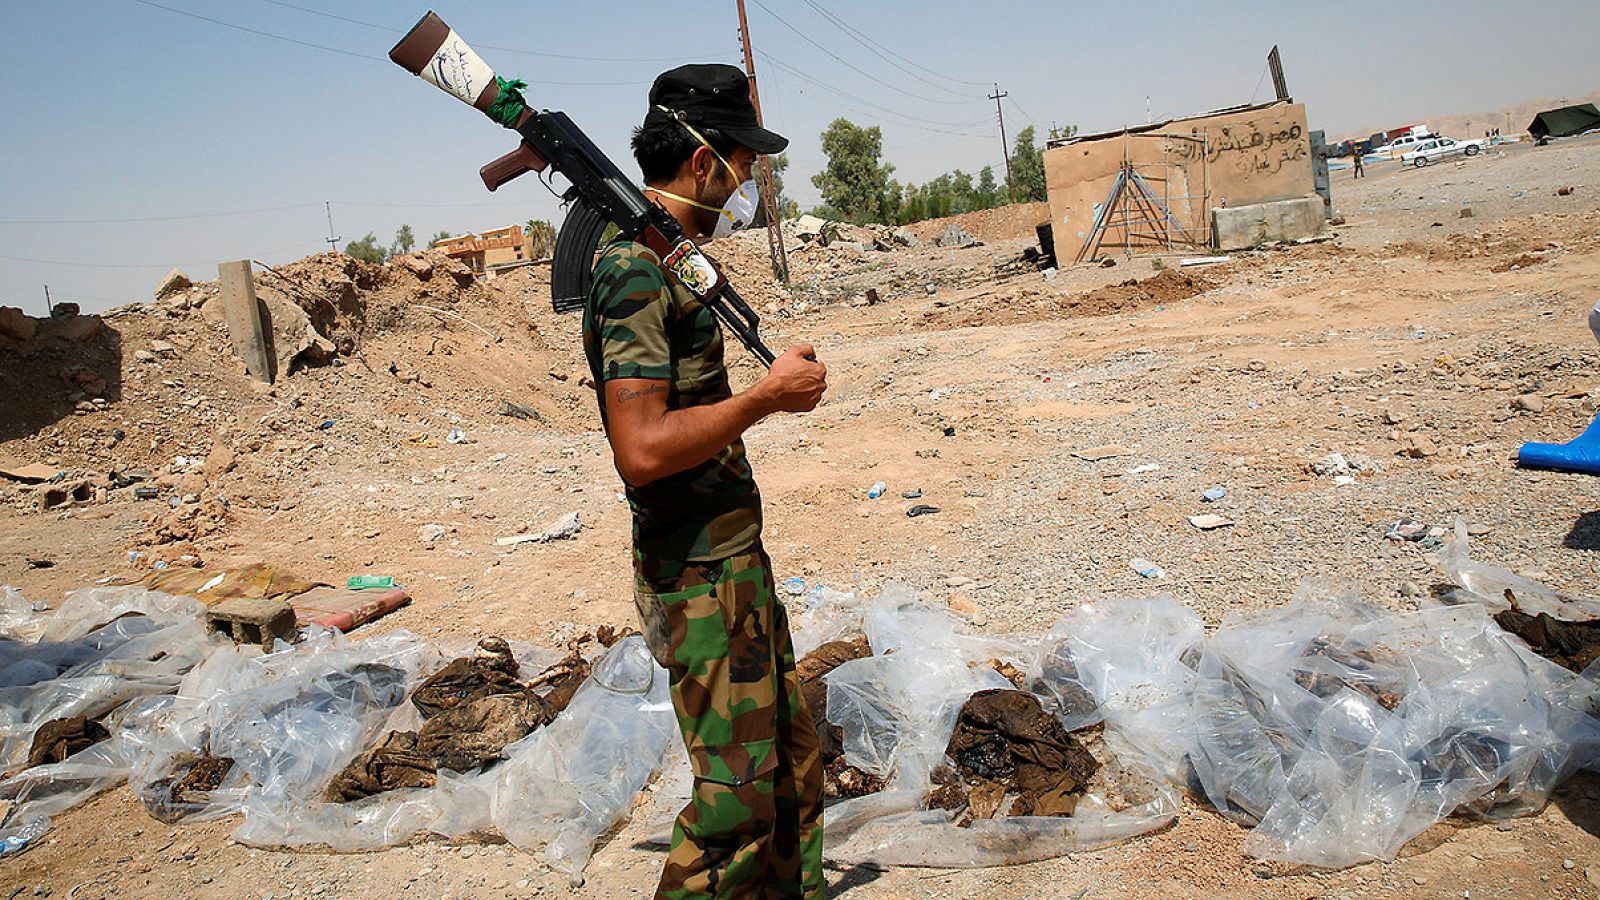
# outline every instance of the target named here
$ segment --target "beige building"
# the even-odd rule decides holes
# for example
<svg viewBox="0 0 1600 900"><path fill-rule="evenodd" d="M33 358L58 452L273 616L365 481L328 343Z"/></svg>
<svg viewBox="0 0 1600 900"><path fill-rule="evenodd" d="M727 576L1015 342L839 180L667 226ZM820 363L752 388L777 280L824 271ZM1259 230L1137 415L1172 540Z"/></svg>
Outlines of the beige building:
<svg viewBox="0 0 1600 900"><path fill-rule="evenodd" d="M527 242L523 228L518 225L510 225L484 231L480 234L465 234L436 241L432 246L465 263L475 272L482 273L527 261Z"/></svg>
<svg viewBox="0 0 1600 900"><path fill-rule="evenodd" d="M1199 116L1051 143L1044 155L1055 255L1061 265L1071 265L1090 243L1082 258L1098 258L1120 252L1183 252L1230 242L1233 220L1243 221L1249 217L1224 214L1221 226L1212 212L1315 197L1312 151L1304 106L1284 100L1257 106L1232 108Z"/></svg>

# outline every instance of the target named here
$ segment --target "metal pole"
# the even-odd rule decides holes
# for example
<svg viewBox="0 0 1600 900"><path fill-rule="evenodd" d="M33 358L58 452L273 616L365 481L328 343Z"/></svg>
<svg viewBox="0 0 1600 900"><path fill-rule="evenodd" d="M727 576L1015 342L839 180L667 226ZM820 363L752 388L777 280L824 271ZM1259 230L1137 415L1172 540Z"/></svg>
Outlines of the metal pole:
<svg viewBox="0 0 1600 900"><path fill-rule="evenodd" d="M988 97L996 102L996 106L1005 165L1008 190L1008 195L1012 204L1016 204L1016 199L1009 154L1009 147L1004 127L1003 112L1000 100L1009 94L1001 91L995 83L995 93Z"/></svg>
<svg viewBox="0 0 1600 900"><path fill-rule="evenodd" d="M325 210L327 215L328 227L328 235L327 241L330 245L330 252L336 252L337 248L337 242L340 238L335 236L331 214L331 202L325 200Z"/></svg>
<svg viewBox="0 0 1600 900"><path fill-rule="evenodd" d="M787 283L789 276L787 259L779 220L777 198L773 190L770 160L765 154L758 158L758 180L763 208L766 216L769 247L775 280ZM740 34L752 103L755 109L759 126L763 123L745 5L744 0L736 0L740 29Z"/></svg>

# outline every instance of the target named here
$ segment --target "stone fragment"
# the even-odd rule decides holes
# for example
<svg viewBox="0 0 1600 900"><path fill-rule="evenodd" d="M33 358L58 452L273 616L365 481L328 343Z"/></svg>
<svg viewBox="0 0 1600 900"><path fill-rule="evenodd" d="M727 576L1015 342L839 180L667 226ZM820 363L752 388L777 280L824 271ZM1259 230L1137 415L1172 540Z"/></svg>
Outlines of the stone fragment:
<svg viewBox="0 0 1600 900"><path fill-rule="evenodd" d="M186 290L193 286L192 280L184 273L175 267L163 278L154 291L155 298L160 300Z"/></svg>
<svg viewBox="0 0 1600 900"><path fill-rule="evenodd" d="M25 313L18 307L0 307L0 334L18 341L27 341L34 338L38 329L38 321Z"/></svg>
<svg viewBox="0 0 1600 900"><path fill-rule="evenodd" d="M1514 398L1511 405L1514 410L1533 413L1542 413L1546 407L1545 398L1532 394L1527 394Z"/></svg>

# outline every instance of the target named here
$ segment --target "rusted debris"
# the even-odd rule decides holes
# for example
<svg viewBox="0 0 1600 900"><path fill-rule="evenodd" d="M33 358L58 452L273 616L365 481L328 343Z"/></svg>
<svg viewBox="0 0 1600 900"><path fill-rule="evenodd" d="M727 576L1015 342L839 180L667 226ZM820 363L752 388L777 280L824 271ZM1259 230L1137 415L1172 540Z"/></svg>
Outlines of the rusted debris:
<svg viewBox="0 0 1600 900"><path fill-rule="evenodd" d="M1544 613L1533 616L1516 608L1495 613L1494 620L1501 628L1522 639L1539 655L1571 671L1582 672L1600 656L1600 620L1566 621L1554 618Z"/></svg>
<svg viewBox="0 0 1600 900"><path fill-rule="evenodd" d="M966 811L957 822L963 826L996 816L1070 816L1101 765L1084 745L1041 706L1036 695L1020 690L994 689L977 692L965 704L946 751L956 770L939 777L929 806L957 810L964 803Z"/></svg>
<svg viewBox="0 0 1600 900"><path fill-rule="evenodd" d="M1319 698L1327 698L1347 688L1366 696L1387 710L1394 710L1405 699L1404 686L1394 681L1385 671L1393 671L1393 667L1383 665L1377 655L1367 649L1351 650L1334 644L1325 638L1319 637L1310 642L1301 653L1302 664L1292 675L1298 685Z"/></svg>
<svg viewBox="0 0 1600 900"><path fill-rule="evenodd" d="M550 722L565 709L590 672L590 665L579 650L586 640L574 641L567 656L525 683L516 678L518 667L508 644L498 637L481 640L475 655L454 660L412 692L412 702L425 720L419 731L395 731L385 735L376 745L358 756L335 777L324 794L331 802L348 802L394 789L434 787L439 769L462 772L494 764L500 759L504 748Z"/></svg>
<svg viewBox="0 0 1600 900"><path fill-rule="evenodd" d="M174 823L204 808L209 793L220 787L234 766L234 759L204 753L187 754L177 759L172 776L152 782L142 791L141 800L150 815L165 823Z"/></svg>
<svg viewBox="0 0 1600 900"><path fill-rule="evenodd" d="M110 737L109 731L99 722L80 715L50 721L39 727L34 736L28 757L27 767L63 761L72 755Z"/></svg>
<svg viewBox="0 0 1600 900"><path fill-rule="evenodd" d="M844 758L842 729L827 722L827 691L824 676L846 662L871 656L871 647L864 636L852 640L825 643L799 661L795 667L802 694L817 731L824 768L824 796L833 799L856 797L881 791L887 784L883 778L863 771L846 763Z"/></svg>

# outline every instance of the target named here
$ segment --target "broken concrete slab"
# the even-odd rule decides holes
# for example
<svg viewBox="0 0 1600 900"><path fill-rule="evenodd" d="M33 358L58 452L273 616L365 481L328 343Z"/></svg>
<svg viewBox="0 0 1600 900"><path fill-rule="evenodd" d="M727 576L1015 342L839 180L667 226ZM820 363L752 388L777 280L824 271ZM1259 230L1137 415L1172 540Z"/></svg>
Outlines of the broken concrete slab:
<svg viewBox="0 0 1600 900"><path fill-rule="evenodd" d="M165 299L173 295L187 290L194 285L192 280L179 269L173 268L161 281L155 289L154 295L157 300Z"/></svg>
<svg viewBox="0 0 1600 900"><path fill-rule="evenodd" d="M241 645L254 643L269 651L277 639L292 643L298 635L295 610L286 601L260 598L237 597L224 600L209 608L206 615L208 630L225 636Z"/></svg>
<svg viewBox="0 0 1600 900"><path fill-rule="evenodd" d="M931 242L936 246L946 248L959 248L981 246L982 242L968 232L958 223L951 223Z"/></svg>
<svg viewBox="0 0 1600 900"><path fill-rule="evenodd" d="M61 470L57 467L39 463L24 464L19 462L0 460L0 476L25 483L37 483L49 480L57 475Z"/></svg>
<svg viewBox="0 0 1600 900"><path fill-rule="evenodd" d="M1214 244L1220 250L1241 250L1281 241L1293 241L1316 236L1322 232L1325 222L1325 206L1319 195L1231 207L1212 209Z"/></svg>
<svg viewBox="0 0 1600 900"><path fill-rule="evenodd" d="M93 315L68 315L40 321L40 334L57 338L72 343L81 343L99 334L102 328L101 318Z"/></svg>

